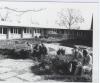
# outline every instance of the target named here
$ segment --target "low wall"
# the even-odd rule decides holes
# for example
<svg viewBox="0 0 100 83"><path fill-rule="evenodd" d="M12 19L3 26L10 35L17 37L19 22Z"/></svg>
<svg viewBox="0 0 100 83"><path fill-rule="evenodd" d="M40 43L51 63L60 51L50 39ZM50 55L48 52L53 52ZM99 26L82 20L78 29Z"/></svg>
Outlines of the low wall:
<svg viewBox="0 0 100 83"><path fill-rule="evenodd" d="M24 33L23 36L23 38L32 38L32 34L26 33Z"/></svg>
<svg viewBox="0 0 100 83"><path fill-rule="evenodd" d="M5 34L0 34L0 39L7 39L7 35Z"/></svg>
<svg viewBox="0 0 100 83"><path fill-rule="evenodd" d="M21 34L10 34L9 37L9 39L16 39L21 38Z"/></svg>

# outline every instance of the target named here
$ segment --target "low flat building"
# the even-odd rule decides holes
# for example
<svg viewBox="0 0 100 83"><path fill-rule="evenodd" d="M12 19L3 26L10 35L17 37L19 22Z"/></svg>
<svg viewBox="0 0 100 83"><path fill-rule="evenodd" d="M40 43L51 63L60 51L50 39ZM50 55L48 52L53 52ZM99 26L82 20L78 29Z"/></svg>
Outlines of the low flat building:
<svg viewBox="0 0 100 83"><path fill-rule="evenodd" d="M92 40L92 37L93 31L90 27L90 30L81 30L69 29L65 28L61 27L63 28L55 27L57 28L53 27L42 27L38 25L39 26L31 25L27 25L23 24L25 25L13 23L11 24L12 23L2 22L0 24L0 37L1 41L3 39L13 39L28 38L33 38L43 36L52 36L52 34L54 38L55 37L58 35L58 36L61 35L65 37L63 38L70 39L85 39Z"/></svg>

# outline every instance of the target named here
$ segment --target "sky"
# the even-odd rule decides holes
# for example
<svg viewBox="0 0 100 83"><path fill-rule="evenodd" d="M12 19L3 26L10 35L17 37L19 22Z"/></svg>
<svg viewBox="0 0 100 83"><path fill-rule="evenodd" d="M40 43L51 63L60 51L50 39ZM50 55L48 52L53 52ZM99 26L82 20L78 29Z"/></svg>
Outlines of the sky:
<svg viewBox="0 0 100 83"><path fill-rule="evenodd" d="M80 13L84 19L84 22L82 23L77 24L73 27L77 27L80 26L80 29L85 30L86 30L90 29L92 16L93 15L95 19L94 13L96 12L96 4L92 3L66 3L58 2L60 3L54 2L0 2L0 19L3 17L5 18L7 16L7 12L9 12L6 21L3 21L3 22L0 20L0 24L19 25L25 26L40 27L44 27L51 28L49 27L56 28L67 28L63 26L60 26L55 22L59 20L58 12L61 12L62 9L68 9L66 8L74 9L80 12L77 13ZM33 10L35 11L30 11L25 13L12 11L13 10L8 10L7 7L11 9L13 9L17 11L24 11L29 10Z"/></svg>

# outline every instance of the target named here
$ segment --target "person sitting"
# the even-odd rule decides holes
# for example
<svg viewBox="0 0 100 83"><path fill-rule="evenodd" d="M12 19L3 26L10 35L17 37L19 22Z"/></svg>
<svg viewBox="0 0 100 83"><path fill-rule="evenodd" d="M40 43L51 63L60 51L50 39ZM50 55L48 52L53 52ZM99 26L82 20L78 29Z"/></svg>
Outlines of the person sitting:
<svg viewBox="0 0 100 83"><path fill-rule="evenodd" d="M78 49L78 52L76 58L78 61L78 62L82 64L83 62L83 50L82 49Z"/></svg>
<svg viewBox="0 0 100 83"><path fill-rule="evenodd" d="M84 58L83 63L83 73L87 72L88 73L92 71L92 56L90 55L89 54L87 50L85 50L87 49L83 50L83 54Z"/></svg>
<svg viewBox="0 0 100 83"><path fill-rule="evenodd" d="M26 50L30 53L34 52L33 51L33 45L28 42L25 43L27 48Z"/></svg>
<svg viewBox="0 0 100 83"><path fill-rule="evenodd" d="M78 53L79 51L77 47L74 47L72 50L73 59L77 58Z"/></svg>
<svg viewBox="0 0 100 83"><path fill-rule="evenodd" d="M83 54L81 49L75 47L72 51L73 51L73 58L71 62L70 63L70 68L69 66L71 74L76 75L81 75L82 73L82 66L83 58Z"/></svg>
<svg viewBox="0 0 100 83"><path fill-rule="evenodd" d="M40 55L40 59L43 60L44 60L47 54L47 48L46 47L42 42L39 47Z"/></svg>
<svg viewBox="0 0 100 83"><path fill-rule="evenodd" d="M40 45L36 44L33 49L33 58L34 56L36 61L37 60L39 59L39 46Z"/></svg>
<svg viewBox="0 0 100 83"><path fill-rule="evenodd" d="M90 55L89 55L87 50L83 50L83 54L84 58L83 65L89 65L90 63L91 58Z"/></svg>
<svg viewBox="0 0 100 83"><path fill-rule="evenodd" d="M76 59L73 59L75 60L71 60L68 64L69 68L69 74L71 75L75 75L75 73L77 66L78 63Z"/></svg>
<svg viewBox="0 0 100 83"><path fill-rule="evenodd" d="M47 54L47 50L46 46L42 43L43 55L45 56Z"/></svg>

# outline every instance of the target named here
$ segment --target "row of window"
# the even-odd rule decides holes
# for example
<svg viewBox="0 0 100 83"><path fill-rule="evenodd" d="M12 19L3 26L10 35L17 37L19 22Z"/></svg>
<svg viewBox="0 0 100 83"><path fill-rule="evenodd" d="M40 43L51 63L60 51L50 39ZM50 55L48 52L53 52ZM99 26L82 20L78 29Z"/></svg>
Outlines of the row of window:
<svg viewBox="0 0 100 83"><path fill-rule="evenodd" d="M16 33L21 34L21 29L17 28L11 28L11 33L15 33L18 34Z"/></svg>
<svg viewBox="0 0 100 83"><path fill-rule="evenodd" d="M11 33L15 33L18 34L16 33L21 34L21 29L19 28L10 28L11 32ZM3 34L7 34L7 28L0 28L0 33ZM30 29L24 28L24 33L32 33L32 30ZM34 29L34 32L37 33L41 33L41 30L37 29Z"/></svg>
<svg viewBox="0 0 100 83"><path fill-rule="evenodd" d="M41 30L39 29L34 29L34 32L37 33L41 33Z"/></svg>
<svg viewBox="0 0 100 83"><path fill-rule="evenodd" d="M59 30L53 29L50 31L53 31L59 33L64 33L65 32L67 34L72 35L70 34L77 35L85 35L89 33L87 32L81 32L69 31ZM24 33L30 33L34 32L37 33L41 33L42 31L42 29L33 29L33 32L32 29L24 28ZM22 32L21 28L10 28L11 32L12 33L21 34L21 30ZM2 28L1 26L0 30L0 34L7 34L7 28Z"/></svg>
<svg viewBox="0 0 100 83"><path fill-rule="evenodd" d="M7 34L7 28L0 28L0 33L3 34Z"/></svg>
<svg viewBox="0 0 100 83"><path fill-rule="evenodd" d="M31 29L28 29L24 28L24 33L31 33Z"/></svg>
<svg viewBox="0 0 100 83"><path fill-rule="evenodd" d="M35 30L24 28L24 33L30 33L34 32L37 33L41 33L41 30L39 29L33 29Z"/></svg>
<svg viewBox="0 0 100 83"><path fill-rule="evenodd" d="M85 31L65 31L65 34L72 35L87 35L89 33Z"/></svg>

